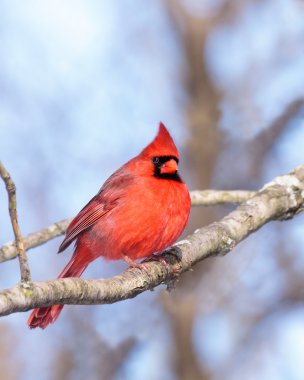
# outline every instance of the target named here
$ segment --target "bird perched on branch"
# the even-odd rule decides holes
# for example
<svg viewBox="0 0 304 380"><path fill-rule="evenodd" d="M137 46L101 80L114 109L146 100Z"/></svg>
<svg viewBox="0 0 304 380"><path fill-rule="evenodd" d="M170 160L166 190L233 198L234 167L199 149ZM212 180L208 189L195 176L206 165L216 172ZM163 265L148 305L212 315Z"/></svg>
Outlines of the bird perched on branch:
<svg viewBox="0 0 304 380"><path fill-rule="evenodd" d="M188 189L178 173L179 154L173 140L165 126L160 122L158 134L150 144L137 156L126 163L109 177L99 191L72 221L67 229L65 237L59 248L59 252L64 250L75 240L75 249L71 259L57 278L80 277L89 264L100 256L110 260L124 260L133 267L139 267L144 264L139 264L134 261L160 252L175 242L185 228L190 210L190 198ZM29 317L27 325L31 328L45 328L51 323L55 322L64 305L54 305L48 307L36 308Z"/></svg>

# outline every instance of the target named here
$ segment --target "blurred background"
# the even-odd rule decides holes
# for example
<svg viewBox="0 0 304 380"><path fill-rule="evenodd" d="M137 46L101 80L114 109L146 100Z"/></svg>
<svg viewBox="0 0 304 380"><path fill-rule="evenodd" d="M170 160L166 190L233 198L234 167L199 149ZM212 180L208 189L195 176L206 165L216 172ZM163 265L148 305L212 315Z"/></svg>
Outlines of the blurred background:
<svg viewBox="0 0 304 380"><path fill-rule="evenodd" d="M191 189L257 189L277 175L286 173L304 162L304 2L300 0L104 0L0 1L0 156L17 185L19 220L24 235L76 214L99 189L104 181L113 171L138 152L154 137L161 119L169 128L181 152L182 175ZM0 318L0 372L3 379L81 380L85 379L142 380L228 380L249 379L302 380L304 375L304 279L303 235L304 217L300 215L292 221L271 223L247 239L225 257L206 260L181 277L175 290L169 294L164 288L143 294L134 299L107 306L66 306L58 321L47 329L30 331L25 324L29 313ZM71 251L56 255L61 238L28 252L34 281L55 278L69 259ZM233 205L193 209L187 232L219 219L232 210ZM84 273L87 278L110 277L126 268L125 263L112 263L98 260ZM7 194L0 184L0 246L13 238L7 210ZM18 261L0 264L0 288L10 287L19 281Z"/></svg>

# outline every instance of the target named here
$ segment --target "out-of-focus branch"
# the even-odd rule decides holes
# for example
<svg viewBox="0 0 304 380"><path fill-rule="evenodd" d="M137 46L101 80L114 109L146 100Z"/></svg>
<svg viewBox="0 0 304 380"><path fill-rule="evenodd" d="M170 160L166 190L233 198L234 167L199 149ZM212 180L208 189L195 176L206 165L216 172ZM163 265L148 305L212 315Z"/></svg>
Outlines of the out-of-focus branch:
<svg viewBox="0 0 304 380"><path fill-rule="evenodd" d="M36 307L47 306L54 304L101 304L112 303L129 298L132 298L148 289L152 289L162 283L168 283L175 279L177 275L187 271L200 261L211 256L221 256L232 250L239 242L271 220L280 220L289 219L304 209L304 166L300 166L289 174L276 178L255 195L221 220L198 230L193 234L162 253L162 258L167 261L167 265L160 261L153 260L145 263L149 273L137 268L128 269L121 274L109 279L88 280L76 278L68 278L31 284L30 290L19 286L0 292L0 315L6 315L31 309Z"/></svg>
<svg viewBox="0 0 304 380"><path fill-rule="evenodd" d="M246 144L244 144L244 148L250 153L251 159L250 165L247 169L248 176L255 178L260 177L263 164L265 158L277 143L284 132L286 133L287 128L290 126L292 120L293 120L302 113L303 115L304 103L304 98L299 98L287 105L283 111L267 128L263 130L252 140Z"/></svg>
<svg viewBox="0 0 304 380"><path fill-rule="evenodd" d="M241 203L247 200L255 194L255 192L239 190L230 191L212 190L206 190L202 191L197 190L195 191L190 191L192 206L208 206L222 204L237 203L235 204ZM25 249L28 250L34 248L47 242L52 239L64 234L71 220L72 219L64 219L38 231L30 234L23 239ZM0 247L0 263L6 261L16 258L17 254L17 249L14 242L9 242Z"/></svg>
<svg viewBox="0 0 304 380"><path fill-rule="evenodd" d="M8 203L9 213L14 234L17 253L18 254L21 274L21 281L23 284L28 283L31 281L30 269L28 263L26 252L24 247L23 240L19 226L18 221L17 209L16 194L16 188L14 183L10 175L0 160L0 175L3 180L5 184L8 196Z"/></svg>

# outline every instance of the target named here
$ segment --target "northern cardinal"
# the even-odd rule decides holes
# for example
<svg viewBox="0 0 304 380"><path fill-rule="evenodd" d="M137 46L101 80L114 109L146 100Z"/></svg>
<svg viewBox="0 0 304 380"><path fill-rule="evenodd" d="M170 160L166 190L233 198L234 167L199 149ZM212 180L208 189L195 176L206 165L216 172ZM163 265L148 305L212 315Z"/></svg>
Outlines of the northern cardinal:
<svg viewBox="0 0 304 380"><path fill-rule="evenodd" d="M175 242L185 228L190 210L190 198L188 189L178 173L179 154L173 140L165 126L160 122L158 134L152 142L137 156L130 160L108 178L98 193L79 213L72 221L67 229L65 237L59 248L59 252L63 251L75 240L75 249L71 260L57 278L74 277L80 277L89 264L97 258L101 256L109 260L116 260L123 259L132 266L140 266L134 260L144 258L163 250ZM55 322L64 305L54 305L48 307L36 308L29 317L27 325L31 328L45 328L51 323Z"/></svg>

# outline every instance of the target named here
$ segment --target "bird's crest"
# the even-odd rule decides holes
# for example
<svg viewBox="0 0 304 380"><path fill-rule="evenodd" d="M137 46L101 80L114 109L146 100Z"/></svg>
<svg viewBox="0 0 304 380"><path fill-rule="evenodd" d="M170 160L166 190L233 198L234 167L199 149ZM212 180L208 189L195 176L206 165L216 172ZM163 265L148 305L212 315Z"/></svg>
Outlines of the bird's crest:
<svg viewBox="0 0 304 380"><path fill-rule="evenodd" d="M167 129L162 122L160 122L159 127L158 133L154 139L140 154L142 156L174 156L178 158L179 158L179 154L174 142L170 134Z"/></svg>

